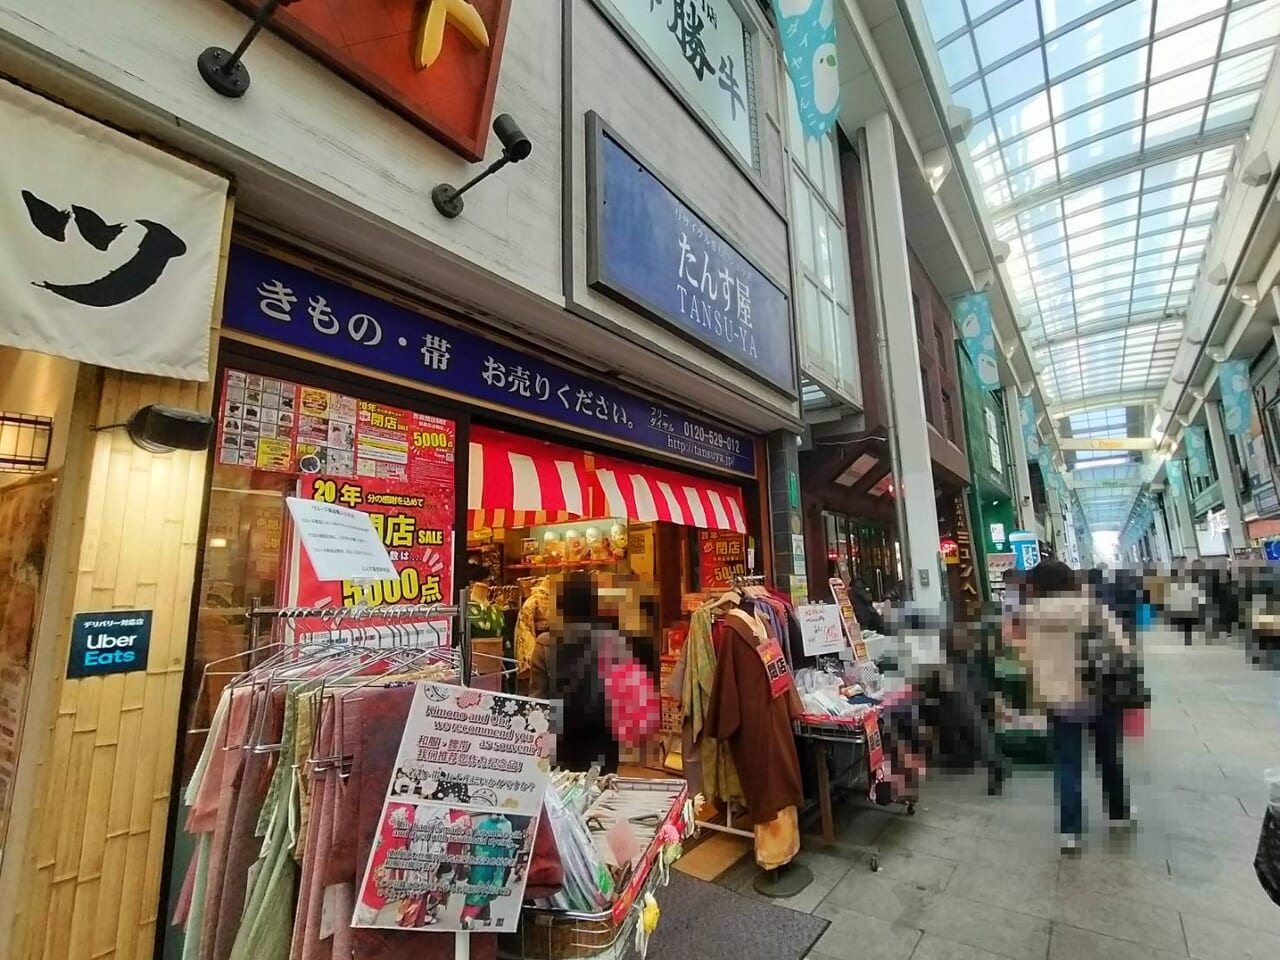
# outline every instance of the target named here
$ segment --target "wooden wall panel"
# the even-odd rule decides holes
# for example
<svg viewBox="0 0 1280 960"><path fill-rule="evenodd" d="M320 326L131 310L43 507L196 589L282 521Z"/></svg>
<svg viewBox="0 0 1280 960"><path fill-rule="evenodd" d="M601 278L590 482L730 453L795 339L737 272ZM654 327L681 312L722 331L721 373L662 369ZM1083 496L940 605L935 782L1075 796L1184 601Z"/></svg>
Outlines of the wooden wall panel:
<svg viewBox="0 0 1280 960"><path fill-rule="evenodd" d="M134 445L122 429L81 436L92 452L83 458L83 521L71 573L76 578L58 635L58 663L65 667L73 612L115 609L152 609L155 615L146 673L68 680L59 674L56 711L43 770L26 869L29 895L19 918L15 957L45 960L129 960L150 956L158 908L173 761L205 481L206 455L200 452L147 453ZM101 391L94 418L96 423L120 423L145 403L209 410L213 387L101 371Z"/></svg>

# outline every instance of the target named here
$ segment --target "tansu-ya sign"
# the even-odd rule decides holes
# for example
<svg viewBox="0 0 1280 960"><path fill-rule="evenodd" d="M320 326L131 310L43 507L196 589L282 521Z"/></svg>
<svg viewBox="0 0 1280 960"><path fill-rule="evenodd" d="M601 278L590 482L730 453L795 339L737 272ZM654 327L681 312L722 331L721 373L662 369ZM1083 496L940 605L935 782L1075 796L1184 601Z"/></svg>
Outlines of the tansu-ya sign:
<svg viewBox="0 0 1280 960"><path fill-rule="evenodd" d="M269 23L274 30L360 88L472 161L483 159L509 14L512 0L305 0L280 7ZM251 14L261 7L265 0L228 0ZM548 16L553 4L546 4Z"/></svg>

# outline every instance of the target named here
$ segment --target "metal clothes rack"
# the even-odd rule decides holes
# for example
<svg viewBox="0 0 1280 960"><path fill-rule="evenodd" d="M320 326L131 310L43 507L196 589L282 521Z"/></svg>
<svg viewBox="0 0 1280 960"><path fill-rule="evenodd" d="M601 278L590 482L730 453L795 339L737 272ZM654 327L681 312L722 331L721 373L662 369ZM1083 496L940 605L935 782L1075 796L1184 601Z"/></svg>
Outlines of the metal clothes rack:
<svg viewBox="0 0 1280 960"><path fill-rule="evenodd" d="M315 619L332 621L335 629L340 629L345 625L355 625L375 619L451 619L458 652L460 673L463 685L470 686L473 672L473 647L469 620L467 616L467 591L460 590L457 605L447 606L439 604L357 605L338 607L301 607L293 606L277 607L261 605L259 597L252 599L245 613L249 623L250 652L261 647L263 624L280 623L296 625L298 620Z"/></svg>
<svg viewBox="0 0 1280 960"><path fill-rule="evenodd" d="M296 625L298 621L316 619L332 622L336 630L348 624L355 625L372 620L427 619L451 619L461 681L464 686L471 686L473 677L473 645L467 610L467 590L459 590L457 605L450 606L438 604L360 605L341 607L277 607L262 605L259 598L254 598L245 613L250 625L250 656L262 647L263 627L281 623ZM470 933L462 931L455 934L455 960L470 960Z"/></svg>
<svg viewBox="0 0 1280 960"><path fill-rule="evenodd" d="M724 813L725 823L721 824L711 821L697 820L695 825L699 828L749 839L754 841L754 831L733 826L733 801L725 800ZM735 575L731 581L731 587L741 589L751 586L766 586L767 578L762 575Z"/></svg>

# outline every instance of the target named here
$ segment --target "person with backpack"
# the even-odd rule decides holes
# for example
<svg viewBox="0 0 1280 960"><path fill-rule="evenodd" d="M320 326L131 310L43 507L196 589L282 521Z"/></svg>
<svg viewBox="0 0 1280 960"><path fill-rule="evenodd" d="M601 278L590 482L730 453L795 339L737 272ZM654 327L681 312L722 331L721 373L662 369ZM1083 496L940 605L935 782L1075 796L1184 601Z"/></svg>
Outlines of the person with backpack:
<svg viewBox="0 0 1280 960"><path fill-rule="evenodd" d="M618 770L621 744L635 744L656 733L660 720L659 696L652 675L636 660L628 640L619 632L618 623L601 610L596 580L589 572L571 572L561 581L549 629L538 636L530 668L532 697L560 701L560 723L557 728L556 764L565 770L584 771L597 763L604 774Z"/></svg>
<svg viewBox="0 0 1280 960"><path fill-rule="evenodd" d="M1061 849L1064 855L1080 851L1085 828L1082 785L1083 771L1083 741L1086 730L1093 734L1096 757L1112 829L1132 826L1129 794L1122 763L1122 722L1124 709L1142 705L1147 698L1135 656L1123 629L1106 609L1077 584L1074 572L1060 561L1046 559L1027 573L1027 603L1022 613L1025 629L1020 642L1029 665L1036 694L1048 711L1054 756L1055 788L1058 800Z"/></svg>

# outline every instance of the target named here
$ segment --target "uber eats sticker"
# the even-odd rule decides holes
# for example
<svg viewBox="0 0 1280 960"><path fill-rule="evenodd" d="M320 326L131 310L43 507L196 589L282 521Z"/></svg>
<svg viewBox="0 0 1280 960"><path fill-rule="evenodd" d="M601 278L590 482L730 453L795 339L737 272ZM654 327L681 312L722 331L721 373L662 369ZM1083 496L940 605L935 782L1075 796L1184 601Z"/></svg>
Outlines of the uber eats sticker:
<svg viewBox="0 0 1280 960"><path fill-rule="evenodd" d="M67 672L67 677L73 679L145 670L147 665L152 622L152 610L138 611L115 611L82 613L74 615L70 657Z"/></svg>

